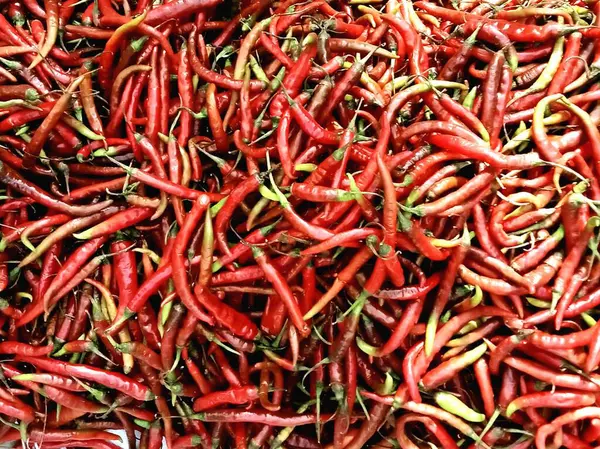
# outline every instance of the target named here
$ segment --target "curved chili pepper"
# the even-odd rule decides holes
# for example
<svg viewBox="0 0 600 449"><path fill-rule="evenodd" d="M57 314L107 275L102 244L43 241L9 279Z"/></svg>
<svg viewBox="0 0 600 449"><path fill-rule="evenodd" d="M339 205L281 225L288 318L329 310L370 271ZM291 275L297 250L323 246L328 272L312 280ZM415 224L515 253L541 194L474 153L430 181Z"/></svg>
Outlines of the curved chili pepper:
<svg viewBox="0 0 600 449"><path fill-rule="evenodd" d="M183 303L199 320L211 323L212 319L205 314L200 307L198 301L194 296L189 286L184 263L184 251L185 251L192 232L209 204L208 197L203 195L194 204L192 211L188 215L185 222L176 239L171 257L172 271L173 282L180 298Z"/></svg>
<svg viewBox="0 0 600 449"><path fill-rule="evenodd" d="M5 164L0 162L0 180L5 184L13 188L23 194L33 199L37 202L47 207L66 214L77 216L87 216L106 208L112 204L112 200L108 200L92 205L79 206L68 204L54 198L34 184L26 180L14 170Z"/></svg>
<svg viewBox="0 0 600 449"><path fill-rule="evenodd" d="M72 376L92 381L106 386L110 388L114 388L138 400L144 401L153 399L153 395L146 386L129 378L123 374L111 372L85 365L75 364L61 361L17 355L17 359L24 362L29 363L39 368L47 371L65 376Z"/></svg>
<svg viewBox="0 0 600 449"><path fill-rule="evenodd" d="M252 247L253 256L266 276L276 290L280 298L285 305L289 316L296 328L302 336L309 336L310 330L302 317L298 303L287 283L279 271L275 268L266 255L259 247Z"/></svg>
<svg viewBox="0 0 600 449"><path fill-rule="evenodd" d="M198 398L194 403L194 411L200 412L221 406L227 404L243 404L254 401L258 399L258 391L257 386L249 385L229 389L229 390L213 392L201 398Z"/></svg>

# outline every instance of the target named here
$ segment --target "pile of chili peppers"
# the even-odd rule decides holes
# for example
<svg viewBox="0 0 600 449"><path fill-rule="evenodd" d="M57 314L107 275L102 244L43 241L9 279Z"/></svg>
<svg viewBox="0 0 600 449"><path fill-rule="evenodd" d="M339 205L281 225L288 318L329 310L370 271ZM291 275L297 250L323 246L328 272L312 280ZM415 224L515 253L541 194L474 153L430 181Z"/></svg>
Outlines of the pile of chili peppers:
<svg viewBox="0 0 600 449"><path fill-rule="evenodd" d="M550 2L503 0L437 2L400 0L259 0L238 4L212 0L95 0L0 0L0 442L33 447L138 448L333 448L591 448L600 445L600 183L600 3L593 1ZM124 430L128 441L120 443L114 430Z"/></svg>

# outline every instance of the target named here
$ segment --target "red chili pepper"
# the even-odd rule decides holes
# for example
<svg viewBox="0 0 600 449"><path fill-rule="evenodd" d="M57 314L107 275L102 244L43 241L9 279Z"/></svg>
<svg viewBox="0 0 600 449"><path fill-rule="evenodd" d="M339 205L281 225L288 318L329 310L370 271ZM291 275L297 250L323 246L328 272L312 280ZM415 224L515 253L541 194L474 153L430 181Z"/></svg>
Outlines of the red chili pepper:
<svg viewBox="0 0 600 449"><path fill-rule="evenodd" d="M12 341L6 341L1 343L0 344L0 353L5 354L19 354L27 356L36 357L41 357L49 355L53 348L51 345L47 346L33 346L23 343Z"/></svg>
<svg viewBox="0 0 600 449"><path fill-rule="evenodd" d="M310 335L310 330L303 318L297 301L287 283L279 271L275 268L266 255L261 249L257 247L252 248L253 255L263 272L265 276L273 286L277 292L281 300L285 305L289 316L293 324L303 337Z"/></svg>
<svg viewBox="0 0 600 449"><path fill-rule="evenodd" d="M138 400L144 401L152 399L153 395L147 387L133 380L122 374L107 371L86 365L74 364L57 360L46 359L30 357L22 355L17 355L17 359L23 362L32 364L40 369L66 376L72 376L79 378L96 382L107 387L116 389Z"/></svg>
<svg viewBox="0 0 600 449"><path fill-rule="evenodd" d="M243 404L258 400L258 387L251 385L232 388L224 391L212 392L196 400L193 405L194 411L199 412L219 407L228 404Z"/></svg>
<svg viewBox="0 0 600 449"><path fill-rule="evenodd" d="M184 263L184 254L192 232L209 204L208 197L203 195L194 204L192 211L188 215L183 227L180 231L173 247L173 251L171 257L171 263L173 270L172 275L174 284L180 298L183 303L199 320L211 323L212 319L203 312L198 301L194 296L189 286Z"/></svg>
<svg viewBox="0 0 600 449"><path fill-rule="evenodd" d="M516 23L498 19L486 19L484 22L493 26L506 35L512 42L543 42L558 36L563 33L569 32L569 27L561 24L554 23L541 26ZM414 5L424 9L430 13L434 13L438 17L459 24L470 20L481 21L481 16L444 8L425 1L419 1ZM592 37L596 33L593 31L583 34Z"/></svg>
<svg viewBox="0 0 600 449"><path fill-rule="evenodd" d="M174 368L176 350L175 345L178 332L184 318L186 311L185 307L181 303L176 303L171 309L167 320L164 326L161 342L161 348L160 355L162 371L169 375Z"/></svg>
<svg viewBox="0 0 600 449"><path fill-rule="evenodd" d="M4 163L0 163L0 180L4 183L41 204L56 211L77 216L88 216L105 208L112 204L112 199L91 205L84 205L80 206L67 204L50 196L49 194L41 189L36 185L26 180L18 173Z"/></svg>
<svg viewBox="0 0 600 449"><path fill-rule="evenodd" d="M163 369L161 363L160 356L140 342L124 342L116 345L116 349L121 352L126 354L130 354L141 362L147 364L153 368L159 370Z"/></svg>
<svg viewBox="0 0 600 449"><path fill-rule="evenodd" d="M210 128L212 133L218 150L222 151L226 151L229 146L227 136L223 127L223 122L217 107L215 96L216 90L215 84L211 83L207 86L206 95L206 104Z"/></svg>
<svg viewBox="0 0 600 449"><path fill-rule="evenodd" d="M109 72L112 66L114 57L124 37L129 33L134 30L143 22L147 20L147 14L144 13L136 18L129 20L122 16L123 22L118 24L119 28L115 31L105 45L104 50L100 56L99 61L99 81L101 85L106 91L110 91L112 84L112 78ZM121 16L117 15L109 4L108 9L121 19ZM106 2L103 1L99 3L101 9Z"/></svg>
<svg viewBox="0 0 600 449"><path fill-rule="evenodd" d="M431 143L444 148L449 151L474 158L480 161L485 162L496 168L509 169L529 169L541 164L542 162L538 154L533 152L521 155L513 155L507 156L496 153L486 147L479 145L458 137L439 134L433 134L426 139Z"/></svg>
<svg viewBox="0 0 600 449"><path fill-rule="evenodd" d="M131 208L118 213L109 218L102 223L97 225L82 232L74 234L75 238L86 240L92 239L112 234L123 229L134 225L150 217L154 212L154 210L149 208Z"/></svg>

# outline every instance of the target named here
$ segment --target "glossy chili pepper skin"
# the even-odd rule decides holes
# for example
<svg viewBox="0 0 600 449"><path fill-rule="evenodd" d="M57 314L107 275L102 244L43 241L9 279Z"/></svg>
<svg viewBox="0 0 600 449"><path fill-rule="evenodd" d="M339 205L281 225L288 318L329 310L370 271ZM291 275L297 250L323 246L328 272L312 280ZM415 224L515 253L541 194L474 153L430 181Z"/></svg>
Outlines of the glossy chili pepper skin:
<svg viewBox="0 0 600 449"><path fill-rule="evenodd" d="M70 376L71 375L99 383L110 387L111 386L139 400L150 400L153 396L147 387L132 380L121 374L108 372L103 370L87 366L74 364L70 364L66 362L56 361L46 359L21 356L23 361L30 363L35 366L58 374Z"/></svg>

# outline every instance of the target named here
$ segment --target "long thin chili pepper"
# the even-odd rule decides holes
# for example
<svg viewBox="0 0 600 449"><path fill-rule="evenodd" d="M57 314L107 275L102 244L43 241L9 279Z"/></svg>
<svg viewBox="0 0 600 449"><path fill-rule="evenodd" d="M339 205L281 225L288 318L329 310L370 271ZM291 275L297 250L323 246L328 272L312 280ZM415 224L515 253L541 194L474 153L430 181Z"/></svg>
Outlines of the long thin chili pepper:
<svg viewBox="0 0 600 449"><path fill-rule="evenodd" d="M71 363L54 360L24 356L18 355L19 360L33 365L41 369L65 376L74 376L102 384L110 388L114 388L136 399L144 401L153 399L153 395L147 387L135 381L120 373L115 373L92 367L85 365L71 364Z"/></svg>

